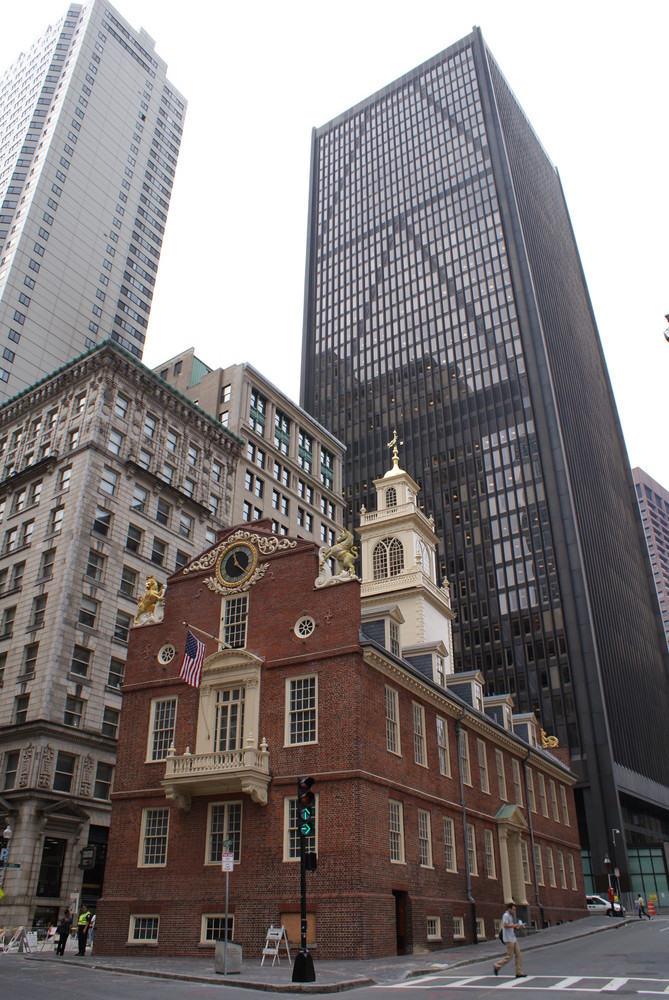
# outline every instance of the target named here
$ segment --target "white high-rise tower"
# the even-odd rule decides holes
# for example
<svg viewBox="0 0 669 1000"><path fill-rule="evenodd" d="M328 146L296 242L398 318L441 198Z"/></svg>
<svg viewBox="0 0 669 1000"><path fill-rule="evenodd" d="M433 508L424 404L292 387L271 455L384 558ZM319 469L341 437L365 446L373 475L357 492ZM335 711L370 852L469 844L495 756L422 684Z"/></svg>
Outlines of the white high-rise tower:
<svg viewBox="0 0 669 1000"><path fill-rule="evenodd" d="M166 79L166 63L156 54L153 40L144 29L135 30L108 3L96 0L89 5L71 4L62 21L51 27L0 78L0 401L9 398L109 336L141 359L184 122L186 102Z"/></svg>

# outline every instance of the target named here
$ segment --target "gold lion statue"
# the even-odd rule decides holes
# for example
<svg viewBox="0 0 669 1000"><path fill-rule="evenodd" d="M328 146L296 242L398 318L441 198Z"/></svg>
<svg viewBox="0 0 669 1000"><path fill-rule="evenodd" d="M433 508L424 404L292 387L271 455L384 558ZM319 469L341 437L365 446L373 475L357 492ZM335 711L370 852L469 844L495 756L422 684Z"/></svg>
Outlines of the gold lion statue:
<svg viewBox="0 0 669 1000"><path fill-rule="evenodd" d="M138 599L137 611L134 622L138 622L141 617L148 614L153 617L157 605L163 602L166 589L165 585L160 587L153 575L149 575L146 580L145 591Z"/></svg>

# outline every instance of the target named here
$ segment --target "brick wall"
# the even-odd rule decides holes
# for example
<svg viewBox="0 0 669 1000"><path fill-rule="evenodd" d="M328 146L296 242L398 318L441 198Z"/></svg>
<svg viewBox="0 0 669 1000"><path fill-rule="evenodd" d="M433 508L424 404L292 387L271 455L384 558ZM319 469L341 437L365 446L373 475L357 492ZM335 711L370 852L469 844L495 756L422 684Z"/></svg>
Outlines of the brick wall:
<svg viewBox="0 0 669 1000"><path fill-rule="evenodd" d="M240 791L193 795L189 812L167 799L161 784L166 762L145 763L151 698L177 695L176 752L196 745L200 693L177 678L186 634L183 620L218 635L222 599L202 584L210 569L173 577L168 586L164 622L134 630L130 639L104 895L97 910L96 952L114 953L143 947L162 954L211 955L213 946L200 945L201 914L224 912L225 878L218 865L205 864L208 807L211 802L242 801L241 858L230 878L230 912L235 915L235 937L248 957L260 955L267 927L299 909L299 862L284 860L284 799L295 794L297 775L313 774L318 798L318 871L307 875L309 913L315 916L314 956L358 958L394 954L397 949L396 901L404 901L405 948L416 951L453 945L453 916L465 918L465 939L473 939L473 907L467 899L463 827L454 724L463 707L392 664L368 660L358 643L361 592L357 581L315 590L318 562L316 545L299 541L295 547L260 559L266 574L250 589L247 651L261 660L258 732L252 738L268 740L271 779L266 806ZM486 877L484 828L496 831L500 805L492 741L487 754L491 795L481 791L475 741L486 726L479 720L470 733L472 785L465 790L467 821L475 825L479 875L471 878L477 917L485 920L486 938L494 937L493 920L500 920L504 906L498 841L495 834L496 879ZM549 887L546 862L540 895L547 919L554 921L585 915L578 837L568 774L546 756L546 780L561 774L568 790L570 826L548 817L532 812L536 840L545 849L559 850L576 858L577 890ZM313 672L318 677L318 741L307 745L285 746L286 681ZM141 815L145 807L170 809L167 864L159 869L138 867ZM390 863L388 799L401 801L404 813L405 864ZM386 750L385 684L399 690L401 757ZM160 915L158 945L127 945L130 914ZM424 705L427 767L414 762L412 702ZM419 865L418 809L430 812L433 867ZM451 777L440 775L436 741L436 714L448 721ZM496 744L503 747L509 802L513 796L511 758L528 754L517 741L497 730ZM445 871L444 816L454 819L458 873ZM294 634L295 621L309 614L317 626L306 640ZM174 644L178 655L165 667L159 665L155 654L167 641ZM442 941L427 942L426 917L441 918ZM526 888L532 919L540 919L533 884ZM534 771L543 766L539 752L531 764ZM207 655L216 651L216 643L207 640Z"/></svg>

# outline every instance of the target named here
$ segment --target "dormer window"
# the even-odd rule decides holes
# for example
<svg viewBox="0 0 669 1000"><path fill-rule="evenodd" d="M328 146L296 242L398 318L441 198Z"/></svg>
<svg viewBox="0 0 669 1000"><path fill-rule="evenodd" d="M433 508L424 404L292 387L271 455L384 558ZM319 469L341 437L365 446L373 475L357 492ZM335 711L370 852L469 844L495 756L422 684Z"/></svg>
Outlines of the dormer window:
<svg viewBox="0 0 669 1000"><path fill-rule="evenodd" d="M399 628L398 624L390 620L389 627L390 650L393 655L398 656L400 655Z"/></svg>
<svg viewBox="0 0 669 1000"><path fill-rule="evenodd" d="M397 492L395 487L391 487L386 490L385 495L386 508L393 508L397 506Z"/></svg>
<svg viewBox="0 0 669 1000"><path fill-rule="evenodd" d="M375 580L399 575L404 570L404 553L402 543L396 538L385 538L376 545L373 551L373 576Z"/></svg>

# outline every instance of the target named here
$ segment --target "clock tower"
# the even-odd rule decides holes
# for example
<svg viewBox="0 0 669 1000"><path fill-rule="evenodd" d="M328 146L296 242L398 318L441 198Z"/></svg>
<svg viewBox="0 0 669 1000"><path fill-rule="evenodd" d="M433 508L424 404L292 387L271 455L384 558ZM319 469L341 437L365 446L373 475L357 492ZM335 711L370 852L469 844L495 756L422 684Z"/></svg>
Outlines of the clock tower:
<svg viewBox="0 0 669 1000"><path fill-rule="evenodd" d="M410 661L434 681L445 686L446 676L454 672L452 644L452 624L455 614L451 608L449 585L446 580L439 588L436 577L436 539L433 518L427 518L417 505L418 485L399 465L396 431L388 446L393 448L393 465L383 478L374 481L377 498L377 511L361 510L358 532L362 543L362 584L361 591L363 628L369 635L379 639L391 651Z"/></svg>

